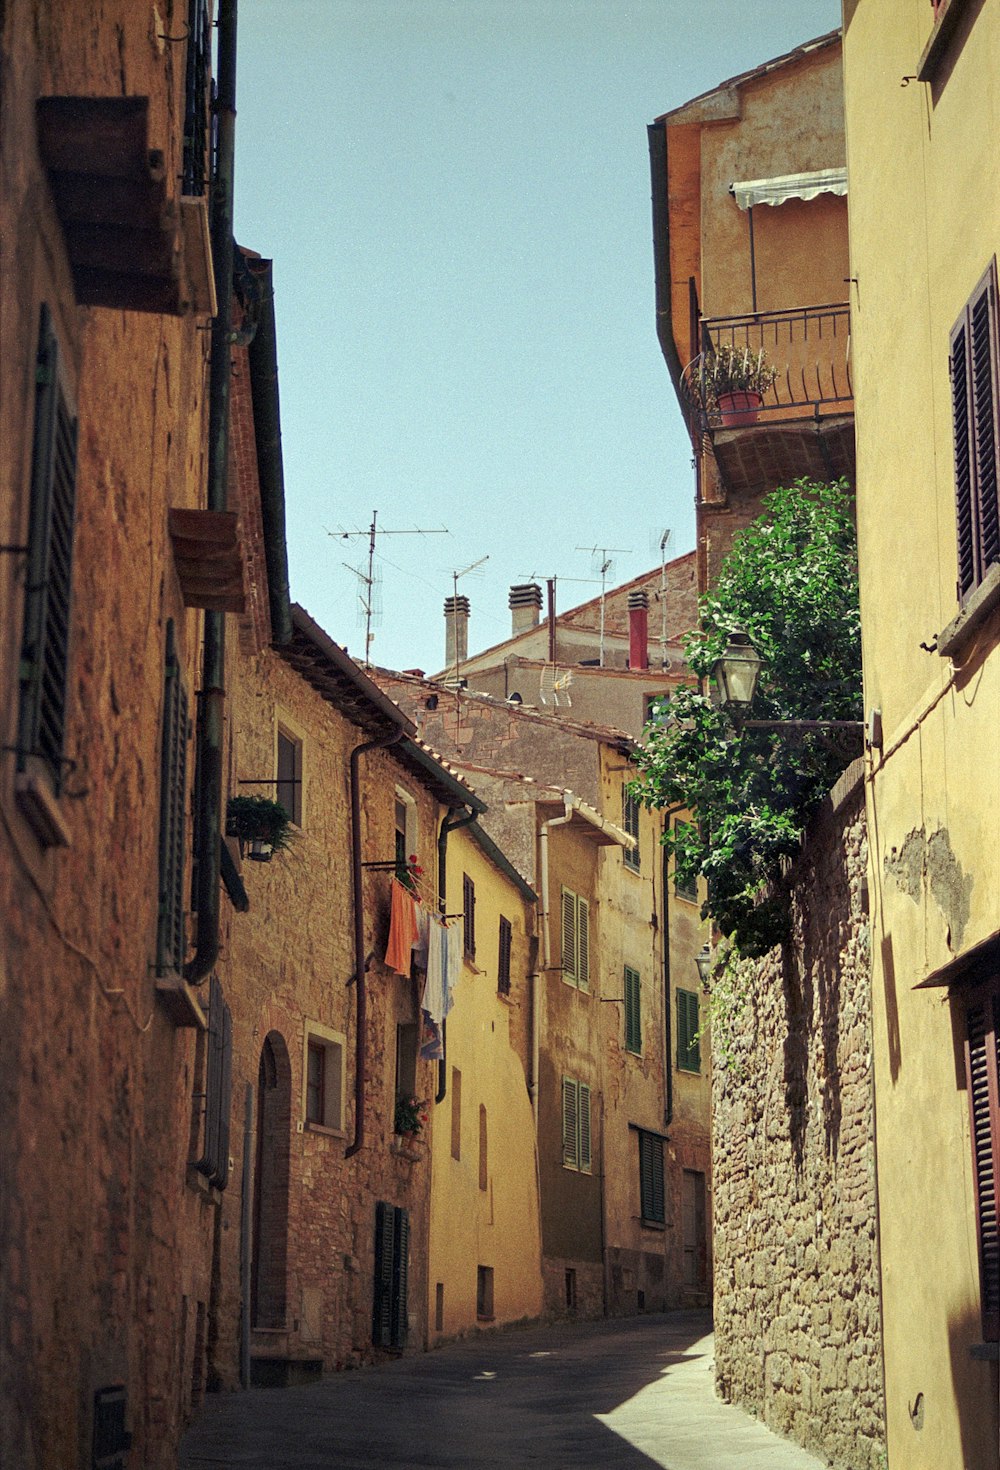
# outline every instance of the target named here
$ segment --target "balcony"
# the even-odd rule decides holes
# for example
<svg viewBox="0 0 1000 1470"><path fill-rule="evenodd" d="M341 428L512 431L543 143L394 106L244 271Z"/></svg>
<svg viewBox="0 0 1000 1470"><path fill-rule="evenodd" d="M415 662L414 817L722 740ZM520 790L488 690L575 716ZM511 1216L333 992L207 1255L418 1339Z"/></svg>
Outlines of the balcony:
<svg viewBox="0 0 1000 1470"><path fill-rule="evenodd" d="M855 466L852 387L850 365L850 314L847 302L823 306L700 319L702 354L684 370L682 385L694 436L709 438L723 483L729 493L765 490L802 477L829 480L844 476L853 483ZM753 422L725 423L717 402L703 390L701 368L704 356L724 345L761 351L778 374L773 386L764 396Z"/></svg>

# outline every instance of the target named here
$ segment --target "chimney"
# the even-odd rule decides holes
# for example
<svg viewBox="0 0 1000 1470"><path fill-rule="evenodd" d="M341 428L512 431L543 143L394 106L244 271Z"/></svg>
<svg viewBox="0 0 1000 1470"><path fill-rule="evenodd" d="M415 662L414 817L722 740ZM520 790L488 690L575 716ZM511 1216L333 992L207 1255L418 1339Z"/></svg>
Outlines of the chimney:
<svg viewBox="0 0 1000 1470"><path fill-rule="evenodd" d="M635 670L644 670L648 668L648 593L640 589L629 592L627 601L629 622L629 668Z"/></svg>
<svg viewBox="0 0 1000 1470"><path fill-rule="evenodd" d="M538 627L542 600L541 586L535 583L513 585L510 589L509 602L512 618L512 635L516 635L531 628Z"/></svg>
<svg viewBox="0 0 1000 1470"><path fill-rule="evenodd" d="M468 625L470 610L469 598L463 595L446 597L444 604L444 611L446 623L446 668L452 669L466 660L468 649Z"/></svg>

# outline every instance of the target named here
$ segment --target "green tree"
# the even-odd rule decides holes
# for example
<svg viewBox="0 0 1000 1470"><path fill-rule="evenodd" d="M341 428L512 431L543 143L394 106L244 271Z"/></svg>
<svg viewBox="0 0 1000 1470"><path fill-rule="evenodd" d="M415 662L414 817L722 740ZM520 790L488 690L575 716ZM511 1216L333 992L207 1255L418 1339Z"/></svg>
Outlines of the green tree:
<svg viewBox="0 0 1000 1470"><path fill-rule="evenodd" d="M673 826L664 838L681 880L706 879L709 897L702 910L743 955L761 955L787 935L788 903L781 884L782 860L797 852L805 824L846 763L846 755L819 732L793 738L786 732L748 728L714 703L709 690L709 672L735 629L746 630L763 660L752 717L764 720L860 720L862 716L860 629L856 544L851 502L846 483L824 484L801 480L764 498L765 514L737 536L714 589L700 601L701 628L686 641L686 661L699 680L657 704L639 761L642 772L632 790L649 807L683 807L692 817Z"/></svg>

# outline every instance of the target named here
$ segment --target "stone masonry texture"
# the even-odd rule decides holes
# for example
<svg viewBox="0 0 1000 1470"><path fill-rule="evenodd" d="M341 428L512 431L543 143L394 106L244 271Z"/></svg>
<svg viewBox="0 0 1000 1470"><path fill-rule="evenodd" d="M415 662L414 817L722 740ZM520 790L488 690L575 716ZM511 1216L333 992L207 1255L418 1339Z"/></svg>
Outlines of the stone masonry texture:
<svg viewBox="0 0 1000 1470"><path fill-rule="evenodd" d="M875 1470L885 1462L872 1108L865 816L860 763L846 772L808 831L800 856L790 871L793 939L760 961L739 962L732 978L715 982L713 1099L717 1381L720 1393L842 1470Z"/></svg>

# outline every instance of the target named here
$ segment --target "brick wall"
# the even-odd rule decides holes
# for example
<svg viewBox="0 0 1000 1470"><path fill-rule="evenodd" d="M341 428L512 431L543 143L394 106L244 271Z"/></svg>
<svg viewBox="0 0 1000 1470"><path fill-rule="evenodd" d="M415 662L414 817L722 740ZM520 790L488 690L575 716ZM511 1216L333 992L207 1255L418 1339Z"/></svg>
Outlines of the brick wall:
<svg viewBox="0 0 1000 1470"><path fill-rule="evenodd" d="M715 1249L716 1372L720 1392L843 1470L875 1470L883 1464L883 1418L873 1136L864 794L859 764L843 777L812 826L792 872L793 940L761 962L744 962L736 967L736 983L747 999L722 1005L713 1023L713 1146Z"/></svg>

